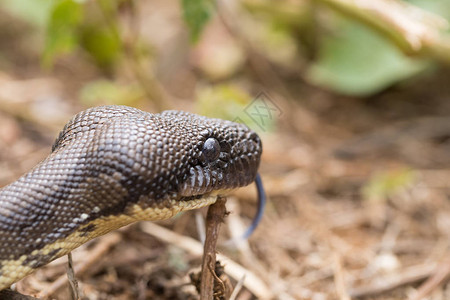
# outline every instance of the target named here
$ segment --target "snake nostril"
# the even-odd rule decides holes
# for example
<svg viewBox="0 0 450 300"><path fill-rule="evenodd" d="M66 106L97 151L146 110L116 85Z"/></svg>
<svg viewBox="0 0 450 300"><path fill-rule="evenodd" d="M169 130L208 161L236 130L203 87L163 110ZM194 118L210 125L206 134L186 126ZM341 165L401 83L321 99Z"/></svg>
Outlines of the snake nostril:
<svg viewBox="0 0 450 300"><path fill-rule="evenodd" d="M260 139L257 133L252 131L252 132L249 133L248 139L251 140L255 141L256 143L260 143Z"/></svg>

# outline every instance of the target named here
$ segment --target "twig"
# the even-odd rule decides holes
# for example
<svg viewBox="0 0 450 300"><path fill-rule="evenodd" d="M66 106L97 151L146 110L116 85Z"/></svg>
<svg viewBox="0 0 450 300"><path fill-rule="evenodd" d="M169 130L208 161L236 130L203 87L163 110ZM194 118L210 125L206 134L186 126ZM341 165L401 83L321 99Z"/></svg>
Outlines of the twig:
<svg viewBox="0 0 450 300"><path fill-rule="evenodd" d="M450 273L450 261L448 261L442 265L439 266L433 275L424 282L419 288L415 294L415 295L410 298L410 300L419 300L424 298L429 294L437 287L440 285L449 277Z"/></svg>
<svg viewBox="0 0 450 300"><path fill-rule="evenodd" d="M71 298L74 300L78 300L79 298L78 282L77 281L75 277L75 273L74 271L71 252L69 252L67 256L68 260L68 264L67 275L68 280L70 284L70 288Z"/></svg>
<svg viewBox="0 0 450 300"><path fill-rule="evenodd" d="M89 267L101 257L113 246L118 243L121 239L121 234L114 232L100 239L99 243L95 247L91 252L90 250L90 255L87 260L82 262L83 263L77 264L74 268L79 275L83 274ZM55 281L45 290L41 292L38 296L40 298L46 298L50 296L55 293L67 284L67 275L62 275Z"/></svg>
<svg viewBox="0 0 450 300"><path fill-rule="evenodd" d="M335 253L334 256L334 280L336 288L336 290L340 300L350 300L350 298L345 287L344 274L341 258L339 254Z"/></svg>
<svg viewBox="0 0 450 300"><path fill-rule="evenodd" d="M245 274L246 278L244 285L256 298L264 300L265 299L273 299L273 293L261 279L255 274L224 255L220 254L217 254L217 259L224 262L226 265L225 273L236 280L240 280ZM145 222L141 224L141 229L148 234L157 238L162 241L183 249L187 252L195 256L201 256L203 252L203 247L201 243L194 239L184 236L150 222Z"/></svg>
<svg viewBox="0 0 450 300"><path fill-rule="evenodd" d="M424 279L430 276L435 270L437 264L431 263L426 263L426 264L410 267L406 269L402 272L393 276L390 276L384 280L376 282L370 285L363 286L351 289L349 293L352 298L356 298L374 295L386 292L394 289L400 286L416 282Z"/></svg>
<svg viewBox="0 0 450 300"><path fill-rule="evenodd" d="M206 221L206 237L205 241L202 265L200 297L201 300L209 300L213 298L214 290L214 280L217 276L215 273L214 268L216 261L216 247L221 224L223 222L226 215L226 206L225 208L226 198L219 196L214 204L209 206Z"/></svg>
<svg viewBox="0 0 450 300"><path fill-rule="evenodd" d="M237 296L242 288L243 284L245 280L245 274L237 283L229 299L230 300L234 300L238 297Z"/></svg>
<svg viewBox="0 0 450 300"><path fill-rule="evenodd" d="M199 239L202 243L203 244L205 243L206 235L205 229L206 227L204 218L200 211L201 210L199 210L195 212L195 218L198 235Z"/></svg>

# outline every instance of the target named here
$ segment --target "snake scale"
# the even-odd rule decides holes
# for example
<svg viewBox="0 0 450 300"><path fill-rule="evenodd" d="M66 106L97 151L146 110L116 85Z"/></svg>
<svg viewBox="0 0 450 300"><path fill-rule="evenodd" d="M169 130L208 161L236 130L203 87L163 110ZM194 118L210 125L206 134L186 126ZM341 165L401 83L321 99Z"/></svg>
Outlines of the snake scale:
<svg viewBox="0 0 450 300"><path fill-rule="evenodd" d="M66 124L53 145L51 154L29 172L14 182L0 189L0 290L8 287L36 269L67 253L91 239L128 224L141 220L159 220L169 218L182 211L203 207L215 202L217 195L227 190L247 185L254 181L258 170L262 149L261 141L257 134L244 125L218 119L213 119L185 112L175 111L165 111L159 114L153 114L125 106L100 106L79 113Z"/></svg>

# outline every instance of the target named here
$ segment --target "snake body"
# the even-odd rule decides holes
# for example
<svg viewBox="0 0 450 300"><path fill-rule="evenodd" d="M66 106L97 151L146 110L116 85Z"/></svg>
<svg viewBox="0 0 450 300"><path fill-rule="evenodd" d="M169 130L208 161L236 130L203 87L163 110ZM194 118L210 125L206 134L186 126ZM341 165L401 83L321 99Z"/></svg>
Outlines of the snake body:
<svg viewBox="0 0 450 300"><path fill-rule="evenodd" d="M202 207L214 203L219 192L251 184L256 176L262 150L261 142L257 134L244 125L218 119L212 119L180 111L166 111L159 114L153 114L125 106L101 106L81 112L68 122L53 145L51 154L29 172L14 182L0 189L0 290L8 287L36 269L69 252L87 241L128 224L141 220L157 220L169 218L181 211Z"/></svg>

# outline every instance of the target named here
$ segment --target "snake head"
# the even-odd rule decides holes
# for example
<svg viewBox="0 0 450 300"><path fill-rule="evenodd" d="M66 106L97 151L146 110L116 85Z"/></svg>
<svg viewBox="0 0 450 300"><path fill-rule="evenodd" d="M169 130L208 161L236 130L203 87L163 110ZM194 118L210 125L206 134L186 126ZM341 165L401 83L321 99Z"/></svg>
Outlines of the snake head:
<svg viewBox="0 0 450 300"><path fill-rule="evenodd" d="M214 119L178 111L167 111L162 113L162 116L174 116L178 123L176 127L185 128L186 144L183 145L188 158L184 174L178 178L178 193L182 198L203 195L215 191L226 190L246 186L254 181L258 170L262 149L262 145L259 136L245 125L219 119Z"/></svg>
<svg viewBox="0 0 450 300"><path fill-rule="evenodd" d="M202 198L214 192L236 188L247 185L254 181L258 170L262 149L261 141L257 134L245 125L219 119L213 119L182 111L165 111L159 114L153 114L122 106L105 106L90 109L77 115L66 126L53 146L54 155L64 151L78 151L71 144L83 139L89 143L83 148L86 153L83 161L86 166L81 166L90 177L89 184L90 194L98 194L99 190L108 190L121 195L119 203L109 203L112 212L121 211L123 207L136 202L143 206L166 205L168 200L186 200Z"/></svg>

